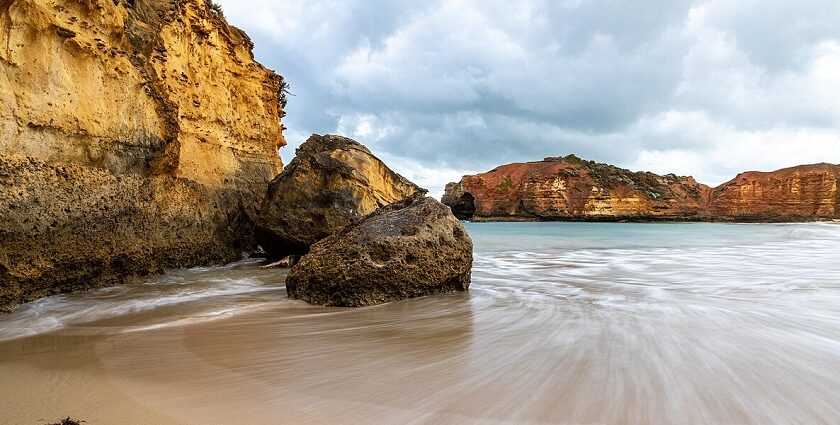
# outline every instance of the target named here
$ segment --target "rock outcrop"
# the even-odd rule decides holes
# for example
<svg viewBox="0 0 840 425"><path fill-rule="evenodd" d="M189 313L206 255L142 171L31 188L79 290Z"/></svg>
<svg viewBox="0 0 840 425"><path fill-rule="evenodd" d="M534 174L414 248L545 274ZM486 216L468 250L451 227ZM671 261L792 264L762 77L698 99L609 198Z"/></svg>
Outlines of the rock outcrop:
<svg viewBox="0 0 840 425"><path fill-rule="evenodd" d="M564 158L550 158L537 162L504 165L486 173L464 177L461 182L448 185L442 201L451 207L459 218L481 220L600 220L646 219L678 220L696 217L705 211L710 188L695 181L690 177L679 177L674 175L660 176L652 173L634 172L609 165L586 161L571 155Z"/></svg>
<svg viewBox="0 0 840 425"><path fill-rule="evenodd" d="M748 172L740 174L734 179L718 187L713 192L709 215L713 217L737 221L782 222L808 221L827 219L840 219L840 192L837 185L840 180L840 165L823 164L793 167L771 172Z"/></svg>
<svg viewBox="0 0 840 425"><path fill-rule="evenodd" d="M281 128L283 79L254 61L248 36L230 25L203 0L88 0L82 1L4 0L0 11L0 218L0 309L9 310L19 303L54 293L119 283L169 267L188 266L235 259L253 246L253 222L267 182L283 168L276 150L285 143Z"/></svg>
<svg viewBox="0 0 840 425"><path fill-rule="evenodd" d="M425 191L391 170L362 145L348 138L334 135L313 135L296 150L296 158L270 183L267 195L262 205L258 226L258 235L261 246L272 256L280 257L285 255L306 253L311 245L381 207Z"/></svg>
<svg viewBox="0 0 840 425"><path fill-rule="evenodd" d="M289 296L315 304L330 306L358 307L432 294L468 290L471 278L472 256L472 241L461 224L452 214L449 208L431 198L418 194L378 210L359 221L313 245L309 254L305 255L290 271L286 283Z"/></svg>
<svg viewBox="0 0 840 425"><path fill-rule="evenodd" d="M827 164L807 165L766 173L748 172L714 189L697 182L692 178L631 171L608 165L582 160L572 155L562 158L548 158L542 161L504 165L486 173L464 177L460 182L448 184L442 201L460 218L482 221L554 220L612 221L627 220L721 221L805 221L840 218L840 199L837 189L840 166Z"/></svg>

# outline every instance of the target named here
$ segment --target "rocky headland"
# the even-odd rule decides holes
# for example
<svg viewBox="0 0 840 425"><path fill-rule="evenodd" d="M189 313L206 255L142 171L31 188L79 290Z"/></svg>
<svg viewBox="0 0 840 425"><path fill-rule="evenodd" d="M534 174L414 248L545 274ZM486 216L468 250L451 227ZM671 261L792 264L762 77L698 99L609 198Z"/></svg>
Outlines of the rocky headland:
<svg viewBox="0 0 840 425"><path fill-rule="evenodd" d="M233 261L254 248L254 222L268 182L282 169L278 148L285 144L280 121L283 115L283 78L254 61L249 36L230 25L205 0L91 0L83 1L9 0L0 10L0 155L0 310L10 310L20 303L51 294L127 282L169 268Z"/></svg>
<svg viewBox="0 0 840 425"><path fill-rule="evenodd" d="M441 202L450 206L458 218L483 221L558 220L585 221L618 221L627 220L785 222L840 219L840 194L838 188L840 165L824 164L805 165L771 172L747 172L715 188L699 183L692 178L671 174L663 176L647 172L635 172L610 165L587 161L571 155L536 162L508 164L481 174L466 176L459 182L448 184Z"/></svg>
<svg viewBox="0 0 840 425"><path fill-rule="evenodd" d="M746 172L739 175L734 179L715 188L712 193L708 214L714 218L720 217L725 220L768 222L782 221L787 222L825 220L840 220L840 192L837 187L840 182L840 165L822 163L788 168L770 172Z"/></svg>

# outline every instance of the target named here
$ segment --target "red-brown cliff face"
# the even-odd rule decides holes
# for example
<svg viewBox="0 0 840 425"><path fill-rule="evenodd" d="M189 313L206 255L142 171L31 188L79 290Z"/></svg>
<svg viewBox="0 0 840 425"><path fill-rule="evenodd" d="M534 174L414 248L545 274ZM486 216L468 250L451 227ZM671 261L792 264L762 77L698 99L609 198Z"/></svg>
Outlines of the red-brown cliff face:
<svg viewBox="0 0 840 425"><path fill-rule="evenodd" d="M543 220L575 220L598 221L637 220L801 221L840 218L840 198L837 191L837 181L840 176L840 166L825 164L802 166L769 173L745 173L713 190L689 177L681 177L671 174L663 176L645 172L634 172L609 165L586 161L571 155L564 158L548 158L539 162L507 164L485 173L465 177L458 183L450 183L442 200L458 217L484 221Z"/></svg>
<svg viewBox="0 0 840 425"><path fill-rule="evenodd" d="M826 163L793 167L771 172L745 172L714 190L709 212L712 217L742 221L804 221L840 218L840 192L838 192L838 179L840 179L840 166Z"/></svg>
<svg viewBox="0 0 840 425"><path fill-rule="evenodd" d="M480 220L607 220L640 219L685 220L700 216L705 212L711 189L689 177L679 177L674 175L660 176L652 173L634 172L609 165L586 161L571 155L564 158L547 158L541 162L519 163L504 165L486 173L464 177L461 182L448 185L443 200L460 217L469 217Z"/></svg>

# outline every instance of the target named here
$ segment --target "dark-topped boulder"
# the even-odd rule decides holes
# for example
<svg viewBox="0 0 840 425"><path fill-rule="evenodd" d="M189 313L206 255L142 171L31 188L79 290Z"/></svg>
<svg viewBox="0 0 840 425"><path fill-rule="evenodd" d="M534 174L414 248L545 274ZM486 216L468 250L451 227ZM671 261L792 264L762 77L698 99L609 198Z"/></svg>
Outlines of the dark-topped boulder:
<svg viewBox="0 0 840 425"><path fill-rule="evenodd" d="M359 307L433 294L468 290L471 281L472 253L472 241L462 225L446 206L431 198L419 194L380 209L337 233L313 245L310 252L289 272L286 283L289 297L327 306Z"/></svg>
<svg viewBox="0 0 840 425"><path fill-rule="evenodd" d="M267 195L262 205L257 231L258 241L271 256L280 257L285 255L306 253L311 245L381 207L425 191L390 169L364 146L349 138L333 135L322 136L314 134L296 150L296 158L270 183Z"/></svg>

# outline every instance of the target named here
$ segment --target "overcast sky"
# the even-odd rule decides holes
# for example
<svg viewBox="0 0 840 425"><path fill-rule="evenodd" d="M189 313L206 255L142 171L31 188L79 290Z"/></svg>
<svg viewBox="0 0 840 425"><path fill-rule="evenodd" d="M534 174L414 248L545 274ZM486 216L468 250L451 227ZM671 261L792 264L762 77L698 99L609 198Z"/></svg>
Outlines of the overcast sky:
<svg viewBox="0 0 840 425"><path fill-rule="evenodd" d="M338 133L361 141L396 170L439 196L445 183L507 163L570 154L638 170L690 175L707 184L717 185L746 170L770 170L803 163L826 162L840 163L840 0L811 1L737 0L687 1L671 0L597 1L575 0L376 1L368 0L221 0L228 21L251 34L257 59L286 77L292 90L285 121L289 146L281 152L287 164L295 148L312 133Z"/></svg>

